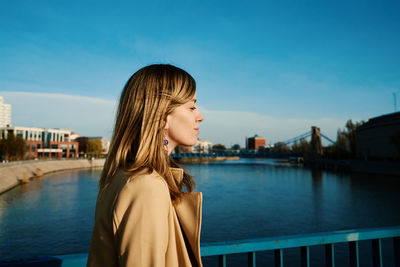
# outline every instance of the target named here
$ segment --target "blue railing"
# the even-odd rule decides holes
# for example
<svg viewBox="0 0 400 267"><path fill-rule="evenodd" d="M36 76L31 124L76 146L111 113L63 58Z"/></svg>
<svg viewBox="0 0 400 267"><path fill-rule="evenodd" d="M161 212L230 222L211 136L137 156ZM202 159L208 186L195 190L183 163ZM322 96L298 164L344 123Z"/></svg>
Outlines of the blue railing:
<svg viewBox="0 0 400 267"><path fill-rule="evenodd" d="M308 234L244 240L212 243L203 243L201 246L201 257L215 256L219 256L219 267L225 267L227 255L242 253L248 253L248 266L256 267L256 252L265 251L274 251L275 257L275 266L284 266L284 250L291 248L299 248L301 253L301 266L310 266L310 247L320 245L325 245L325 258L326 266L335 266L335 244L342 243L349 243L349 248L350 266L360 266L359 241L370 240L372 243L372 252L373 266L383 266L382 249L382 239L393 238L394 266L400 266L400 226L395 227L377 228L355 230L350 230ZM0 264L0 266L51 266L73 267L86 266L87 254L72 254L43 259L19 262L15 262L7 264Z"/></svg>
<svg viewBox="0 0 400 267"><path fill-rule="evenodd" d="M273 250L275 255L275 266L284 266L284 249L295 248L299 248L301 253L301 266L310 266L310 246L325 245L325 260L326 266L335 266L335 244L340 243L349 243L350 266L360 266L359 250L358 241L371 240L372 244L373 266L383 266L382 251L382 239L387 238L393 238L395 266L400 266L400 226L394 227L368 229L339 231L298 235L253 239L237 241L222 242L206 244L202 244L201 251L202 256L219 256L219 267L226 267L226 258L228 254L248 253L248 266L256 267L256 252Z"/></svg>

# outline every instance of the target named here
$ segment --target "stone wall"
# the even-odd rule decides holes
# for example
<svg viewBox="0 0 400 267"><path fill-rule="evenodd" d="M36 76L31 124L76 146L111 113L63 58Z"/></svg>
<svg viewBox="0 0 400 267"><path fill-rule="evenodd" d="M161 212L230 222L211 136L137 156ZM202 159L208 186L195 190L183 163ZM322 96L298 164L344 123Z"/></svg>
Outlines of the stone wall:
<svg viewBox="0 0 400 267"><path fill-rule="evenodd" d="M95 168L100 168L104 165L105 159L80 159L68 160L62 159L60 160L40 160L24 161L0 164L0 194L22 183L27 182L31 179L49 173L64 170L74 169Z"/></svg>

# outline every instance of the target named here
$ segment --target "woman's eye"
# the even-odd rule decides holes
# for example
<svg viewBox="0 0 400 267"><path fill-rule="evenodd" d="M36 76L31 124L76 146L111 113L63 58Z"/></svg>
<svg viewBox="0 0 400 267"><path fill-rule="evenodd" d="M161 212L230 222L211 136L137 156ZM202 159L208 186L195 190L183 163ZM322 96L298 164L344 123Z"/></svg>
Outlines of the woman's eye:
<svg viewBox="0 0 400 267"><path fill-rule="evenodd" d="M198 107L192 107L189 109L194 110Z"/></svg>

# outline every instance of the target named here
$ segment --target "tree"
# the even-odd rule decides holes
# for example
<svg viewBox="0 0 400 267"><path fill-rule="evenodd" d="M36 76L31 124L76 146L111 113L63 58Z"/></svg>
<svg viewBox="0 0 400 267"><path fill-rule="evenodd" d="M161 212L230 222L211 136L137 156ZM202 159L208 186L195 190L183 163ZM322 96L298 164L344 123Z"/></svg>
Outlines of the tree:
<svg viewBox="0 0 400 267"><path fill-rule="evenodd" d="M345 125L345 129L343 130L338 129L337 136L337 144L338 144L345 148L354 156L356 152L356 129L366 122L362 121L353 123L351 119L347 121Z"/></svg>
<svg viewBox="0 0 400 267"><path fill-rule="evenodd" d="M233 150L240 150L240 145L239 144L235 144L231 147L232 149Z"/></svg>
<svg viewBox="0 0 400 267"><path fill-rule="evenodd" d="M95 157L99 157L101 155L102 151L102 143L100 139L89 139L87 143L86 149L86 153L91 156Z"/></svg>
<svg viewBox="0 0 400 267"><path fill-rule="evenodd" d="M290 150L287 145L288 144L286 144L282 142L279 142L275 144L273 150L271 151L275 152L284 153L291 151Z"/></svg>
<svg viewBox="0 0 400 267"><path fill-rule="evenodd" d="M311 143L304 139L303 138L300 142L296 142L291 146L291 150L294 152L306 153L310 153L311 151Z"/></svg>
<svg viewBox="0 0 400 267"><path fill-rule="evenodd" d="M366 121L354 122L351 119L346 122L344 129L338 129L337 132L336 145L331 145L324 148L324 155L331 158L343 158L354 157L356 153L356 132L357 128L364 124Z"/></svg>
<svg viewBox="0 0 400 267"><path fill-rule="evenodd" d="M1 139L0 142L0 156L1 160L17 160L24 159L26 151L26 143L24 139L22 137L16 136L12 133L8 133L6 139Z"/></svg>
<svg viewBox="0 0 400 267"><path fill-rule="evenodd" d="M216 144L212 146L212 148L215 152L216 151L226 150L226 147L224 145L220 144Z"/></svg>
<svg viewBox="0 0 400 267"><path fill-rule="evenodd" d="M15 140L15 155L16 159L24 159L27 150L27 146L25 140L21 137L17 136Z"/></svg>

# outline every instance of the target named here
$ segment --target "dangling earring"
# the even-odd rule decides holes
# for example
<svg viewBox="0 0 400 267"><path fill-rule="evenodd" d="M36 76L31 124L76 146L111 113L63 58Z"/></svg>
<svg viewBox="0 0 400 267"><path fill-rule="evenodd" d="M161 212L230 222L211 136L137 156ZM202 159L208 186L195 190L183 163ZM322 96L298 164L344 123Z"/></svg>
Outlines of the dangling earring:
<svg viewBox="0 0 400 267"><path fill-rule="evenodd" d="M168 153L168 140L166 139L165 138L163 142L164 146L164 148Z"/></svg>

